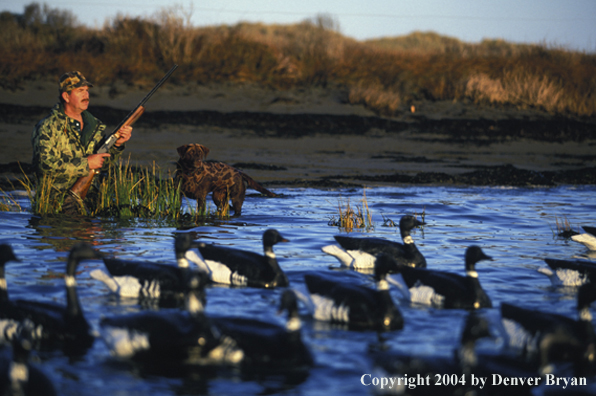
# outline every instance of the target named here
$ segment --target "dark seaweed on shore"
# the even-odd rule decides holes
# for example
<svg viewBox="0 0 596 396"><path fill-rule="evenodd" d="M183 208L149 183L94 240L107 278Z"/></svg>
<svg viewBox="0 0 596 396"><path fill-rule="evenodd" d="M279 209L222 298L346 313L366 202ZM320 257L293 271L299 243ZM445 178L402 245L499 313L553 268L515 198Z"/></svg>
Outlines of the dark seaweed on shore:
<svg viewBox="0 0 596 396"><path fill-rule="evenodd" d="M447 142L474 142L480 145L522 138L548 142L584 141L588 139L596 139L596 120L588 119L574 119L558 116L530 119L525 118L492 120L482 118L476 119L430 119L424 116L418 116L409 121L405 121L373 116L310 114L280 114L256 112L178 111L156 111L145 113L137 124L149 127L155 127L170 124L183 125L208 126L252 131L263 136L295 138L317 134L348 135L365 135L372 129L382 130L388 133L414 132L421 135L417 139L429 141L436 138L424 134L440 134L449 136ZM0 122L21 123L41 119L49 110L45 108L13 105L1 105L0 110ZM128 110L119 110L102 106L93 106L93 114L108 125L116 125L128 114Z"/></svg>
<svg viewBox="0 0 596 396"><path fill-rule="evenodd" d="M517 168L511 164L498 166L493 166L457 175L451 175L439 172L422 172L413 176L401 174L370 176L365 175L351 176L328 176L327 180L336 180L341 179L400 184L446 184L480 186L511 186L520 187L553 186L563 184L596 185L596 167L590 167L573 170L557 171L547 171L539 172Z"/></svg>

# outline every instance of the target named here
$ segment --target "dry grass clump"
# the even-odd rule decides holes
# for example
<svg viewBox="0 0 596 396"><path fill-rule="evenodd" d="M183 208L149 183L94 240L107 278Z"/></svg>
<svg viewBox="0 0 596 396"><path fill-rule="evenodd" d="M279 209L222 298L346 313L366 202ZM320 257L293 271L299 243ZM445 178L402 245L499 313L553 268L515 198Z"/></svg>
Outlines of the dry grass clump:
<svg viewBox="0 0 596 396"><path fill-rule="evenodd" d="M391 116L397 113L402 103L400 95L398 93L385 90L382 86L369 85L371 86L360 86L350 87L349 92L348 100L350 104L360 104L366 107L374 109L381 115Z"/></svg>
<svg viewBox="0 0 596 396"><path fill-rule="evenodd" d="M333 19L324 15L292 25L265 25L257 23L242 23L232 26L193 27L190 23L190 14L179 7L170 7L147 19L117 16L107 21L101 29L91 29L79 25L71 13L33 3L25 7L24 14L0 13L0 87L13 89L26 79L51 78L55 80L66 70L80 70L96 84L108 85L123 81L129 85L152 86L174 62L180 66L171 79L172 84L207 84L215 82L254 83L277 89L331 85L345 87L350 103L361 104L381 114L390 116L405 110L413 100L465 100L494 106L535 107L554 113L588 116L596 114L596 55L537 45L520 45L497 40L485 40L475 45L433 33L416 32L406 36L360 42L341 35Z"/></svg>
<svg viewBox="0 0 596 396"><path fill-rule="evenodd" d="M340 198L338 201L338 218L332 217L327 224L339 227L347 232L351 232L355 229L364 229L369 230L374 229L374 224L372 220L372 214L368 206L364 190L361 206L356 206L355 210L351 207L349 199L344 203Z"/></svg>
<svg viewBox="0 0 596 396"><path fill-rule="evenodd" d="M552 113L572 113L574 108L580 114L590 113L596 106L596 96L588 96L580 100L567 94L560 82L546 75L539 76L520 70L505 73L502 79L494 79L485 74L479 74L471 76L465 85L465 95L476 103L485 104L513 105L521 108L538 107Z"/></svg>

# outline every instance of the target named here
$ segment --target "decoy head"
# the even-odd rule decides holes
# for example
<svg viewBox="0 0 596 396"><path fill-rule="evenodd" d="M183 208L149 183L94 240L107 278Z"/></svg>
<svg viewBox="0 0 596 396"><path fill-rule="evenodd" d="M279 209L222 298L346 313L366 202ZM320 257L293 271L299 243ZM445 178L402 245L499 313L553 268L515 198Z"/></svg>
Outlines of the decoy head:
<svg viewBox="0 0 596 396"><path fill-rule="evenodd" d="M66 275L74 276L77 267L80 261L85 260L101 259L103 256L100 252L96 250L89 244L84 242L81 242L74 245L71 249L68 257L67 264L67 268Z"/></svg>
<svg viewBox="0 0 596 396"><path fill-rule="evenodd" d="M423 222L418 220L417 220L415 216L411 215L403 215L399 223L400 229L411 230L416 227L427 224Z"/></svg>
<svg viewBox="0 0 596 396"><path fill-rule="evenodd" d="M385 278L389 274L394 274L400 272L400 265L389 255L385 253L380 253L376 258L375 263L374 274L375 280L379 281Z"/></svg>
<svg viewBox="0 0 596 396"><path fill-rule="evenodd" d="M15 255L12 248L9 244L0 244L0 265L3 266L8 262L11 261L20 261Z"/></svg>
<svg viewBox="0 0 596 396"><path fill-rule="evenodd" d="M465 261L466 271L474 271L476 263L483 260L488 260L493 261L492 257L485 254L480 247L476 246L471 246L466 249L465 257Z"/></svg>
<svg viewBox="0 0 596 396"><path fill-rule="evenodd" d="M288 316L291 317L298 316L298 302L296 294L293 290L287 289L282 292L280 299L280 304L278 310L278 315L286 311L288 312Z"/></svg>
<svg viewBox="0 0 596 396"><path fill-rule="evenodd" d="M183 258L188 250L198 247L198 242L195 242L192 236L192 234L188 233L181 233L176 235L175 242L175 250L176 258L179 259Z"/></svg>
<svg viewBox="0 0 596 396"><path fill-rule="evenodd" d="M276 244L282 242L288 242L290 241L286 239L275 229L269 229L264 232L263 237L263 244L264 248L271 247Z"/></svg>
<svg viewBox="0 0 596 396"><path fill-rule="evenodd" d="M479 315L475 311L471 311L467 316L462 334L462 344L467 342L474 341L486 337L491 337L490 329L490 325L486 319Z"/></svg>

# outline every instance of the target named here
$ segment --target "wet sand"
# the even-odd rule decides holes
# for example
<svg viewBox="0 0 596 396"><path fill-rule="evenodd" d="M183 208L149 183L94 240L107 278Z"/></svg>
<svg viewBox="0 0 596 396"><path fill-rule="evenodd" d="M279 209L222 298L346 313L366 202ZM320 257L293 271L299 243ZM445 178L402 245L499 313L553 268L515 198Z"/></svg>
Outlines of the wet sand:
<svg viewBox="0 0 596 396"><path fill-rule="evenodd" d="M283 91L268 90L248 85L240 86L220 85L209 87L163 87L147 104L146 112L135 125L132 138L123 157L136 165L156 164L166 173L173 170L177 158L176 147L186 143L200 143L210 148L209 159L222 161L241 169L265 186L335 187L415 184L436 185L505 185L524 186L570 184L596 184L596 120L554 116L535 110L498 109L470 104L445 102L415 103L393 118L380 117L361 106L348 105L342 88ZM30 134L35 123L46 115L56 100L56 89L51 82L31 82L16 92L0 91L0 179L15 178L20 172L17 162L27 171L31 160ZM142 99L146 91L121 87L93 87L90 111L113 128Z"/></svg>

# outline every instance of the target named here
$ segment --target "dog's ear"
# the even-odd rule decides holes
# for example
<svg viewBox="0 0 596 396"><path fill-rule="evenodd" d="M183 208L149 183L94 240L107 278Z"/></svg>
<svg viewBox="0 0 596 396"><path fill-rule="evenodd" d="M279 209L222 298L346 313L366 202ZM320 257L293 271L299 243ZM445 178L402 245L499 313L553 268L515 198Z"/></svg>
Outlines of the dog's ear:
<svg viewBox="0 0 596 396"><path fill-rule="evenodd" d="M206 146L200 145L200 147L203 153L203 159L206 159L207 156L210 151Z"/></svg>
<svg viewBox="0 0 596 396"><path fill-rule="evenodd" d="M189 147L188 143L177 148L178 155L182 158L184 158Z"/></svg>

